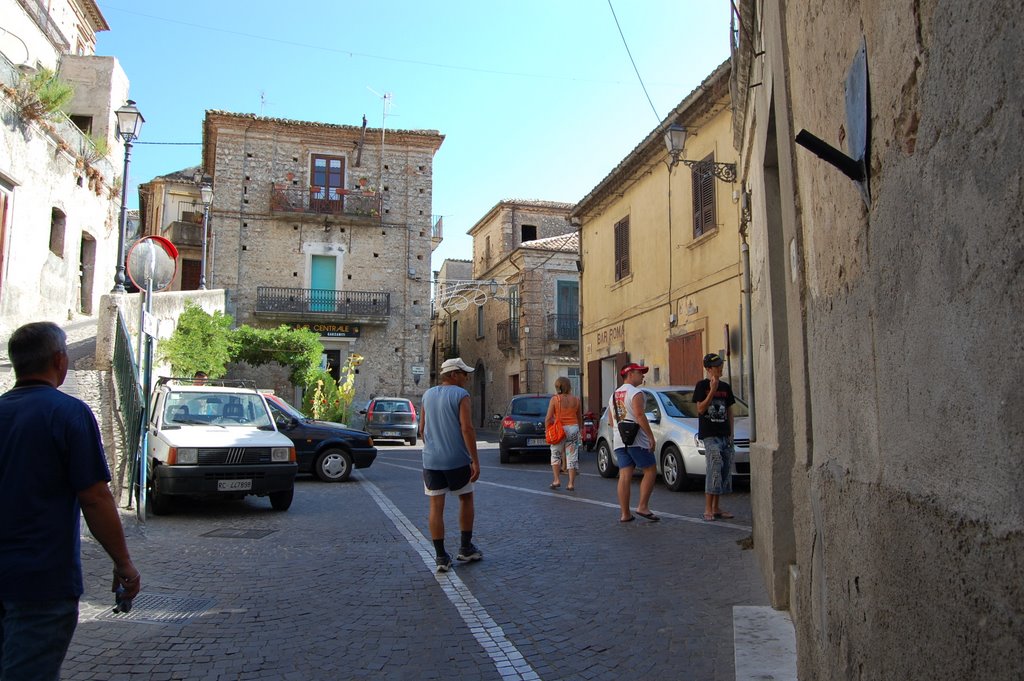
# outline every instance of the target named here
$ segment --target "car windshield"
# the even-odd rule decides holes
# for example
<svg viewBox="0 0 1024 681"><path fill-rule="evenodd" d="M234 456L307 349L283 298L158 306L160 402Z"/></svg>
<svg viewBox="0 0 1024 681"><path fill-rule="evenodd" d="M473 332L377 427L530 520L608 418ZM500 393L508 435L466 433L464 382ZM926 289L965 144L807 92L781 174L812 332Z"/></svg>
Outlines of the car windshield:
<svg viewBox="0 0 1024 681"><path fill-rule="evenodd" d="M299 420L305 420L307 417L290 404L281 398L276 396L272 397L268 396L268 400L273 407L275 407L285 413L290 417Z"/></svg>
<svg viewBox="0 0 1024 681"><path fill-rule="evenodd" d="M546 414L551 398L547 396L538 396L514 400L511 407L510 413L514 415L529 416L542 416Z"/></svg>
<svg viewBox="0 0 1024 681"><path fill-rule="evenodd" d="M168 394L164 410L164 422L170 424L186 424L190 425L211 424L226 426L265 427L271 425L270 417L261 396L253 394L221 392L189 392L173 392Z"/></svg>
<svg viewBox="0 0 1024 681"><path fill-rule="evenodd" d="M661 401L665 406L666 414L671 417L678 418L698 418L697 404L693 402L693 390L671 390L669 391L658 391ZM732 413L734 417L745 417L749 416L747 405L737 397L736 402L732 407Z"/></svg>

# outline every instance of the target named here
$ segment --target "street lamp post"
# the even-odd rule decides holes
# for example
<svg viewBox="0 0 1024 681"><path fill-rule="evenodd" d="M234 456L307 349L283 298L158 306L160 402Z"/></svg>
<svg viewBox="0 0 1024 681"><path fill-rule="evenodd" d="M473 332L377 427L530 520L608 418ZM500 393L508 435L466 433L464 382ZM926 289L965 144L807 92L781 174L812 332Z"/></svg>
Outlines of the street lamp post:
<svg viewBox="0 0 1024 681"><path fill-rule="evenodd" d="M200 188L201 199L204 205L204 214L202 244L200 279L199 290L206 290L207 247L208 242L209 220L210 209L213 199L213 186L209 183L203 183Z"/></svg>
<svg viewBox="0 0 1024 681"><path fill-rule="evenodd" d="M144 119L141 113L136 107L134 101L129 99L126 104L115 112L117 121L116 134L125 144L122 182L119 229L118 256L114 286L111 293L125 293L125 243L127 236L127 201L130 158L132 143L138 137Z"/></svg>

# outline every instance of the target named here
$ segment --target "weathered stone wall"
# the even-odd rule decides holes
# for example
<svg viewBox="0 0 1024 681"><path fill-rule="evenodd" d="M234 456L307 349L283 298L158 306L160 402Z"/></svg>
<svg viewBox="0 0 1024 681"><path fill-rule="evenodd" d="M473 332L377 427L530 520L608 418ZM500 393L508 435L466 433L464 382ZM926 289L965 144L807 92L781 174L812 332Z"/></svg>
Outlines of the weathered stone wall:
<svg viewBox="0 0 1024 681"><path fill-rule="evenodd" d="M95 166L107 169L102 186L95 185L76 164L76 151L69 145L81 143L82 135L66 120L59 128L23 120L7 97L0 94L0 175L8 201L0 294L0 332L9 333L25 322L46 320L63 324L79 311L93 313L102 294L112 287L117 238L117 202L111 194L114 178L111 164L97 162ZM51 248L51 225L56 215L62 239Z"/></svg>
<svg viewBox="0 0 1024 681"><path fill-rule="evenodd" d="M255 315L258 286L310 288L312 255L329 255L337 258L337 290L390 293L390 315L384 324L361 323L358 339L322 339L327 347L340 350L342 363L351 352L365 357L356 382L356 404L363 404L372 396L395 395L418 401L427 382L414 383L412 366L427 366L429 361L432 158L442 138L435 133L393 133L380 159L379 132L368 131L367 138L378 143L363 145L360 166L355 167L360 129L212 113L207 115L207 171L213 170L216 188L210 226L214 237L213 284L228 291L228 310L237 323L270 328L283 322ZM369 188L379 187L384 200L380 217L339 215L313 216L270 211L271 189L274 183L304 190L310 186L310 158L313 153L346 157L345 188L356 189L365 178ZM298 315L288 323L308 323L314 320Z"/></svg>
<svg viewBox="0 0 1024 681"><path fill-rule="evenodd" d="M1019 678L1024 672L1024 591L1019 575L1024 559L1024 473L1020 469L1023 400L1018 370L1024 356L1024 301L1024 195L1017 142L1024 132L1024 102L1018 86L1024 7L1011 1L884 2L839 2L765 2L764 78L744 138L756 213L752 231L755 299L761 306L755 328L759 406L759 446L754 451L755 542L777 606L788 601L781 584L785 561L794 563L788 597L797 632L800 676L809 679L890 679ZM867 46L871 104L870 207L866 207L852 181L790 140L802 127L838 147L846 132L842 84L863 36Z"/></svg>

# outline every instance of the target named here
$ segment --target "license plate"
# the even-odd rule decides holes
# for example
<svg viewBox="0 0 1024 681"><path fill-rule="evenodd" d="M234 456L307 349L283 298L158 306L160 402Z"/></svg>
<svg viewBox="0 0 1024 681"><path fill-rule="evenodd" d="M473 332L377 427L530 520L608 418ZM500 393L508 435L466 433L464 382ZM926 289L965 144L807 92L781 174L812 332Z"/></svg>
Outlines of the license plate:
<svg viewBox="0 0 1024 681"><path fill-rule="evenodd" d="M546 439L542 438L527 438L527 446L546 446L547 444Z"/></svg>
<svg viewBox="0 0 1024 681"><path fill-rule="evenodd" d="M252 489L252 479L239 479L237 480L218 480L217 485L218 491L247 491Z"/></svg>
<svg viewBox="0 0 1024 681"><path fill-rule="evenodd" d="M382 437L399 437L400 433L397 431L383 431L383 433Z"/></svg>

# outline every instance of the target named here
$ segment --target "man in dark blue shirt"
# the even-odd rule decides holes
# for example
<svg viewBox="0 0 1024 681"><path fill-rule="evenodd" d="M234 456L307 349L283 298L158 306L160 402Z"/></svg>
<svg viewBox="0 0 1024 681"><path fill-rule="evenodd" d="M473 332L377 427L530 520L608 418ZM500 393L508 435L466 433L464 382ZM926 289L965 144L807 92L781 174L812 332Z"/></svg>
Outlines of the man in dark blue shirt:
<svg viewBox="0 0 1024 681"><path fill-rule="evenodd" d="M697 383L693 395L699 414L699 428L698 437L703 441L706 459L706 475L704 520L731 519L733 515L719 508L719 496L732 492L731 475L732 462L735 454L733 436L733 416L731 407L736 401L730 385L720 380L723 372L723 360L717 353L708 353L702 360L708 377Z"/></svg>
<svg viewBox="0 0 1024 681"><path fill-rule="evenodd" d="M48 322L26 324L13 333L7 346L17 381L12 389L0 397L0 535L0 679L35 679L48 681L58 679L62 663L77 623L78 601L84 590L80 552L80 517L83 513L92 533L114 562L113 591L122 586L124 598L133 599L141 587L140 575L130 558L118 512L108 486L110 477L95 417L86 404L57 390L66 377L68 362L65 333L56 325Z"/></svg>

